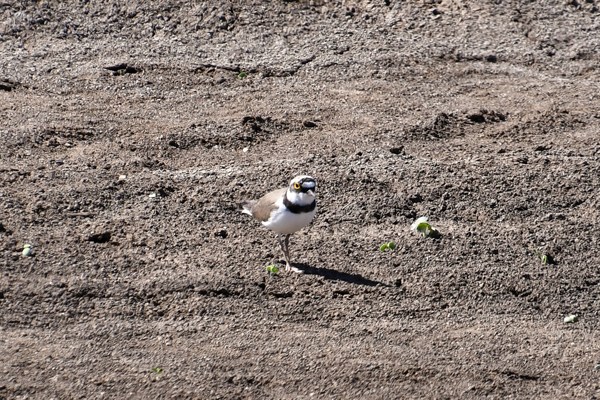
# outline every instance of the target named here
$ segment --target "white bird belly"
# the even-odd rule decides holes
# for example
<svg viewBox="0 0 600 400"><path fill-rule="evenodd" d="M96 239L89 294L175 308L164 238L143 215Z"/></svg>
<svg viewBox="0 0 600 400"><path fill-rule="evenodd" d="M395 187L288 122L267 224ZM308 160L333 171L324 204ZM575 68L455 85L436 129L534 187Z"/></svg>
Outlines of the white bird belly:
<svg viewBox="0 0 600 400"><path fill-rule="evenodd" d="M268 220L263 222L264 226L273 231L282 234L291 234L309 225L316 213L316 208L309 212L305 213L293 213L283 206L280 209L275 211Z"/></svg>

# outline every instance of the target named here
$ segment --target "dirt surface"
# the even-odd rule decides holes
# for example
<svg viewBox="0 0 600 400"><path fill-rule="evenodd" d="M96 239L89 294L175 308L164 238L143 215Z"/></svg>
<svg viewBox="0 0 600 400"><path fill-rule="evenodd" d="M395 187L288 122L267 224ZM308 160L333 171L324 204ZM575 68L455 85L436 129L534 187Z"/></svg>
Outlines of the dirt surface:
<svg viewBox="0 0 600 400"><path fill-rule="evenodd" d="M595 0L530 2L520 1L245 1L75 2L5 0L0 6L0 398L219 398L336 399L419 398L600 398L600 50L600 13ZM292 258L306 273L269 276L263 266L282 257L274 235L237 209L238 202L284 186L296 174L311 174L319 180L318 214L312 225L292 237ZM424 214L442 234L440 239L423 238L409 229L412 222ZM393 252L379 252L380 244L393 240L398 246ZM31 244L32 255L22 256L23 244ZM573 324L562 321L571 313L580 317Z"/></svg>

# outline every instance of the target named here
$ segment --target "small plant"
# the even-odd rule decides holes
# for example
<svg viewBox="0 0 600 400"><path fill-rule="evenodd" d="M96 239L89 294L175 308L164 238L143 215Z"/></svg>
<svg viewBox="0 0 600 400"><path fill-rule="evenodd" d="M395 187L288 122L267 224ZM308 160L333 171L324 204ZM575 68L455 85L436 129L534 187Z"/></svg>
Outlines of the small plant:
<svg viewBox="0 0 600 400"><path fill-rule="evenodd" d="M163 373L163 369L162 368L157 366L158 367L155 367L151 368L151 378L150 376L151 381L158 382L160 379L161 381L161 374Z"/></svg>
<svg viewBox="0 0 600 400"><path fill-rule="evenodd" d="M411 226L411 230L420 233L424 237L439 238L441 235L438 230L433 227L429 224L427 216L422 216L413 222Z"/></svg>
<svg viewBox="0 0 600 400"><path fill-rule="evenodd" d="M163 371L163 369L159 367L154 367L151 369L151 373L152 372L158 375L162 373Z"/></svg>
<svg viewBox="0 0 600 400"><path fill-rule="evenodd" d="M534 253L540 260L542 264L546 265L550 265L555 264L555 261L552 255L545 253L538 249L534 249Z"/></svg>
<svg viewBox="0 0 600 400"><path fill-rule="evenodd" d="M248 75L248 73L244 71L240 71L238 74L238 78L241 79L243 79L247 77Z"/></svg>
<svg viewBox="0 0 600 400"><path fill-rule="evenodd" d="M279 273L279 267L276 265L274 264L270 264L265 266L265 270L271 275L278 275Z"/></svg>
<svg viewBox="0 0 600 400"><path fill-rule="evenodd" d="M395 242L391 241L390 242L384 243L380 245L379 250L382 252L392 251L394 250L396 246Z"/></svg>

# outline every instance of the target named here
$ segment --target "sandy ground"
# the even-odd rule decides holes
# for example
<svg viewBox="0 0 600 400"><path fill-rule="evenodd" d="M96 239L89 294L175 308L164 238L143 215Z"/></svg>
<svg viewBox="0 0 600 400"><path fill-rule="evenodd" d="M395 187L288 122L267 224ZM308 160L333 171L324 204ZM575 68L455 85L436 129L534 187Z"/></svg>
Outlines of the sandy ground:
<svg viewBox="0 0 600 400"><path fill-rule="evenodd" d="M508 398L600 398L600 226L600 13L596 1L268 1L190 2L169 0L148 2L0 1L0 399L126 398L275 399ZM312 225L292 237L292 258L305 273L269 275L263 266L283 259L273 234L239 211L238 202L286 185L297 174L311 174L318 180L318 214ZM412 222L424 214L441 233L440 239L424 238L409 229ZM393 252L380 252L378 246L393 240L397 246ZM23 244L31 244L32 255L22 257ZM563 322L571 314L579 316L575 323Z"/></svg>

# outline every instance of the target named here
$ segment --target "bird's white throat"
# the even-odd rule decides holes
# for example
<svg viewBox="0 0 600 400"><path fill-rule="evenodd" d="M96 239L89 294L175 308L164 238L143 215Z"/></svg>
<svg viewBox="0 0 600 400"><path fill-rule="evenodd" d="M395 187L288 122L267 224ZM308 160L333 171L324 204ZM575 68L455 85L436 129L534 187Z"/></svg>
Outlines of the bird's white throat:
<svg viewBox="0 0 600 400"><path fill-rule="evenodd" d="M287 199L292 203L299 206L303 206L310 205L315 199L315 195L310 193L299 192L295 192L288 189L286 193Z"/></svg>

